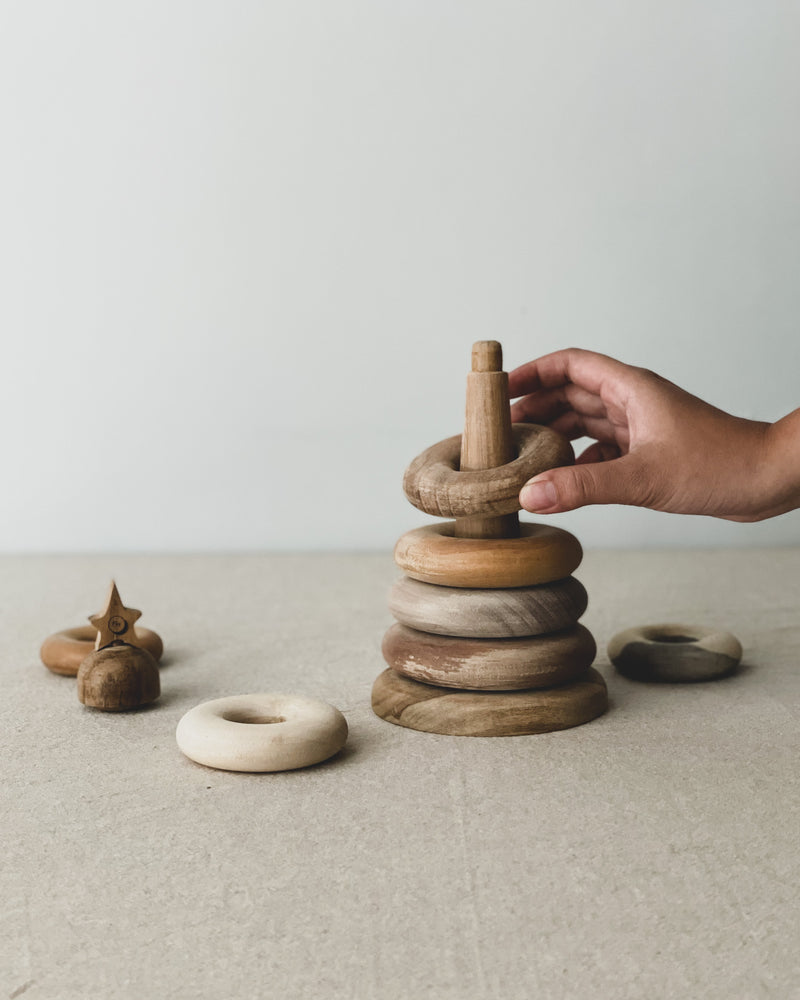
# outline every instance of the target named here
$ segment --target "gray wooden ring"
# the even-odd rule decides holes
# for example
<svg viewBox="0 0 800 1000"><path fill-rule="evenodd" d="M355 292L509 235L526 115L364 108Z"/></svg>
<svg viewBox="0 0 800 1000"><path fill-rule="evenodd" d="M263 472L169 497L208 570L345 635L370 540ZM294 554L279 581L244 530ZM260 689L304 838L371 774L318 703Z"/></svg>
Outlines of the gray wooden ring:
<svg viewBox="0 0 800 1000"><path fill-rule="evenodd" d="M630 679L671 683L699 682L719 678L731 673L741 661L742 648L738 639L729 632L707 627L672 623L648 625L624 630L613 637L608 646L608 656L619 672Z"/></svg>
<svg viewBox="0 0 800 1000"><path fill-rule="evenodd" d="M588 599L584 586L573 577L538 586L508 589L485 589L453 588L424 583L409 577L403 577L394 584L389 597L389 610L400 623L424 632L472 638L498 638L540 635L570 627L576 623L587 607Z"/></svg>
<svg viewBox="0 0 800 1000"><path fill-rule="evenodd" d="M382 650L385 661L396 672L421 682L446 687L475 690L521 690L548 687L566 683L592 665L596 652L596 643L588 629L581 625L546 635L525 638L481 639L443 636L427 633L396 623L385 633Z"/></svg>
<svg viewBox="0 0 800 1000"><path fill-rule="evenodd" d="M533 424L514 424L511 429L519 456L507 464L486 470L459 471L462 435L456 435L431 446L415 458L405 472L403 486L407 498L414 506L428 514L444 517L460 517L509 514L520 510L519 493L523 485L532 477L551 468L573 464L574 455L570 441L548 428Z"/></svg>
<svg viewBox="0 0 800 1000"><path fill-rule="evenodd" d="M567 577L580 565L583 553L579 540L569 532L550 524L534 523L520 523L520 536L500 539L480 539L456 537L454 520L426 525L407 532L397 541L394 552L395 562L406 575L425 582L444 586L474 588L514 588L547 583Z"/></svg>
<svg viewBox="0 0 800 1000"><path fill-rule="evenodd" d="M98 634L96 629L89 625L85 625L64 629L49 636L43 643L40 650L40 657L45 666L54 673L67 676L77 676L79 668L84 659L95 650L95 642ZM135 630L136 644L148 650L157 661L161 658L163 651L163 643L161 637L153 631L136 625Z"/></svg>
<svg viewBox="0 0 800 1000"><path fill-rule="evenodd" d="M557 731L584 724L603 714L608 708L607 690L603 676L591 667L569 683L544 689L520 691L464 691L424 684L387 669L376 678L372 691L372 708L376 715L393 724L419 731L458 736L491 737L529 735Z"/></svg>
<svg viewBox="0 0 800 1000"><path fill-rule="evenodd" d="M183 716L176 729L176 740L181 751L189 758L206 766L224 770L248 772L273 772L302 768L328 759L344 746L348 733L347 721L339 710L320 699L288 694L259 693L221 698L198 705Z"/></svg>

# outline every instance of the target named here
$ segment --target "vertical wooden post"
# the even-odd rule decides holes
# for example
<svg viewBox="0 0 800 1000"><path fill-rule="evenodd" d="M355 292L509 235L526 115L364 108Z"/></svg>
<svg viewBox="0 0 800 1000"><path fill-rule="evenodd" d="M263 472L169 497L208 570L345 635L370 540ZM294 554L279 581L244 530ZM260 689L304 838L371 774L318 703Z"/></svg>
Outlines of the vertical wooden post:
<svg viewBox="0 0 800 1000"><path fill-rule="evenodd" d="M466 408L460 467L461 471L482 470L506 464L516 457L511 426L507 373L502 370L502 346L496 341L478 341L472 347L472 370L467 377ZM455 519L455 536L465 538L493 538L514 537L519 535L519 520L517 512L506 515L482 517L478 516Z"/></svg>

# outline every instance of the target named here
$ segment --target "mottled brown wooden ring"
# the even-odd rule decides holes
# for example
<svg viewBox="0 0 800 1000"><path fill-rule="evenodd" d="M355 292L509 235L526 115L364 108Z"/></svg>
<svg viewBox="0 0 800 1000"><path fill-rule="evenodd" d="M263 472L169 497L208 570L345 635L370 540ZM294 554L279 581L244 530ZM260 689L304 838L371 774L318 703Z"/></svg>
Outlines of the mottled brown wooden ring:
<svg viewBox="0 0 800 1000"><path fill-rule="evenodd" d="M386 663L398 673L424 683L470 690L519 690L549 687L566 683L590 667L596 655L596 644L590 632L582 625L550 634L528 638L474 639L435 635L419 631L398 623L390 627L384 637L382 651Z"/></svg>
<svg viewBox="0 0 800 1000"><path fill-rule="evenodd" d="M614 636L608 646L608 656L619 672L630 679L671 683L699 682L719 678L731 673L741 661L742 648L738 639L728 632L706 627L680 624L658 624L627 629Z"/></svg>
<svg viewBox="0 0 800 1000"><path fill-rule="evenodd" d="M474 588L512 588L536 585L568 577L580 565L583 555L581 545L574 535L555 526L535 523L522 523L519 537L494 539L457 538L454 533L455 522L450 521L429 525L406 532L397 542L394 552L395 562L407 575L425 582L444 586Z"/></svg>
<svg viewBox="0 0 800 1000"><path fill-rule="evenodd" d="M511 514L521 509L518 498L522 486L532 477L551 468L572 464L574 457L572 446L566 438L548 428L532 424L513 424L512 431L518 457L507 464L488 469L459 472L462 436L457 435L439 442L418 455L405 472L403 486L406 496L413 505L428 514L443 517L463 517Z"/></svg>
<svg viewBox="0 0 800 1000"><path fill-rule="evenodd" d="M97 630L89 625L61 630L48 637L41 646L40 655L45 666L54 673L67 676L77 676L80 665L87 656L94 651ZM161 658L163 651L163 642L158 634L146 628L136 627L135 632L137 643L149 651L157 661Z"/></svg>
<svg viewBox="0 0 800 1000"><path fill-rule="evenodd" d="M419 731L458 736L508 736L536 734L566 729L586 723L604 713L608 706L606 686L602 676L591 667L569 684L538 690L504 692L492 691L460 691L426 684L404 677L389 668L380 674L372 687L372 709L378 716L391 723Z"/></svg>
<svg viewBox="0 0 800 1000"><path fill-rule="evenodd" d="M586 609L588 600L585 587L573 577L538 586L508 589L481 589L453 588L424 583L404 576L392 588L389 598L389 610L400 623L419 630L435 634L473 638L498 638L540 635L570 627L575 624Z"/></svg>

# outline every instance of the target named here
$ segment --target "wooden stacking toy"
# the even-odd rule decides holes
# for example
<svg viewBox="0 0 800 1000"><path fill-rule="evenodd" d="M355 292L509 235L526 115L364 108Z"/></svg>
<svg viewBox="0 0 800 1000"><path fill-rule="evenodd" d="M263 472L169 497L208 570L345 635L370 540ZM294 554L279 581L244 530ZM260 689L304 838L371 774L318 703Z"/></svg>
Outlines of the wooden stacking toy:
<svg viewBox="0 0 800 1000"><path fill-rule="evenodd" d="M124 711L140 707L156 700L160 694L160 679L157 661L137 636L134 625L141 615L140 611L125 607L122 603L116 585L112 582L105 610L89 619L97 634L95 649L81 662L77 675L78 699L85 705L106 711Z"/></svg>
<svg viewBox="0 0 800 1000"><path fill-rule="evenodd" d="M575 460L568 440L547 428L528 424L511 425L507 375L502 369L502 348L495 340L475 343L468 378L464 433L431 446L411 463L404 477L404 491L412 504L427 514L455 519L409 531L398 540L394 559L405 574L391 590L390 609L397 620L384 637L383 654L389 667L374 681L372 708L385 721L417 730L450 735L499 736L541 733L577 726L595 718L608 709L605 680L591 666L597 650L593 637L578 621L588 605L586 591L572 575L582 560L582 549L574 535L548 524L519 524L519 490L532 476Z"/></svg>

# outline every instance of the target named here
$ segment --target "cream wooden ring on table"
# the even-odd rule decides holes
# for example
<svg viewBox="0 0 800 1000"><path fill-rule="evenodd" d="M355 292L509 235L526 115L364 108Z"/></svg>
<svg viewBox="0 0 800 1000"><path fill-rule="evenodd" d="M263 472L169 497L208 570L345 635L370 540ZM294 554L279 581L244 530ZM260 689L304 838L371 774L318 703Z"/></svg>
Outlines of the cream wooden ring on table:
<svg viewBox="0 0 800 1000"><path fill-rule="evenodd" d="M576 623L587 608L588 598L584 586L574 577L532 587L508 589L479 589L453 588L424 583L409 577L403 577L394 584L389 596L389 610L399 623L421 631L442 635L476 638L493 638L533 636L568 628Z"/></svg>
<svg viewBox="0 0 800 1000"><path fill-rule="evenodd" d="M707 627L678 624L658 624L628 629L614 636L608 645L608 656L619 672L631 679L667 682L694 682L715 679L731 673L741 660L742 650L740 642L731 633Z"/></svg>
<svg viewBox="0 0 800 1000"><path fill-rule="evenodd" d="M428 583L454 587L479 588L507 588L529 586L566 578L581 564L583 552L580 543L574 535L555 526L537 523L521 523L519 537L492 539L460 538L454 535L455 522L450 521L417 528L405 533L397 542L394 552L395 563L409 576Z"/></svg>
<svg viewBox="0 0 800 1000"><path fill-rule="evenodd" d="M388 668L375 681L372 692L372 710L386 721L415 730L446 735L473 736L507 736L537 734L570 728L588 722L604 713L608 706L606 686L602 676L591 667L569 684L545 689L507 692L489 691L474 692L454 690L426 684L404 677Z"/></svg>
<svg viewBox="0 0 800 1000"><path fill-rule="evenodd" d="M203 765L219 769L248 772L271 772L302 768L328 759L344 746L348 732L346 720L338 709L319 699L295 695L261 693L226 697L198 705L183 716L177 726L176 735L178 746L185 755Z"/></svg>
<svg viewBox="0 0 800 1000"><path fill-rule="evenodd" d="M572 464L574 457L572 446L566 438L548 428L532 424L513 424L512 431L518 457L507 464L487 469L459 472L462 436L457 435L439 442L418 455L405 472L403 483L404 492L413 505L428 514L444 517L464 517L508 514L520 510L519 493L523 485L532 477L554 467Z"/></svg>
<svg viewBox="0 0 800 1000"><path fill-rule="evenodd" d="M54 673L67 676L77 676L80 665L87 656L95 650L95 641L97 637L97 630L89 625L61 630L48 637L41 646L40 655L43 663ZM136 626L134 630L137 645L148 650L157 661L161 658L163 651L163 642L158 634L148 629Z"/></svg>
<svg viewBox="0 0 800 1000"><path fill-rule="evenodd" d="M436 635L419 631L396 623L385 633L382 650L386 663L398 673L424 683L461 689L484 690L519 690L548 687L564 684L590 667L596 655L596 644L590 632L582 625L546 635L526 638L474 639Z"/></svg>

